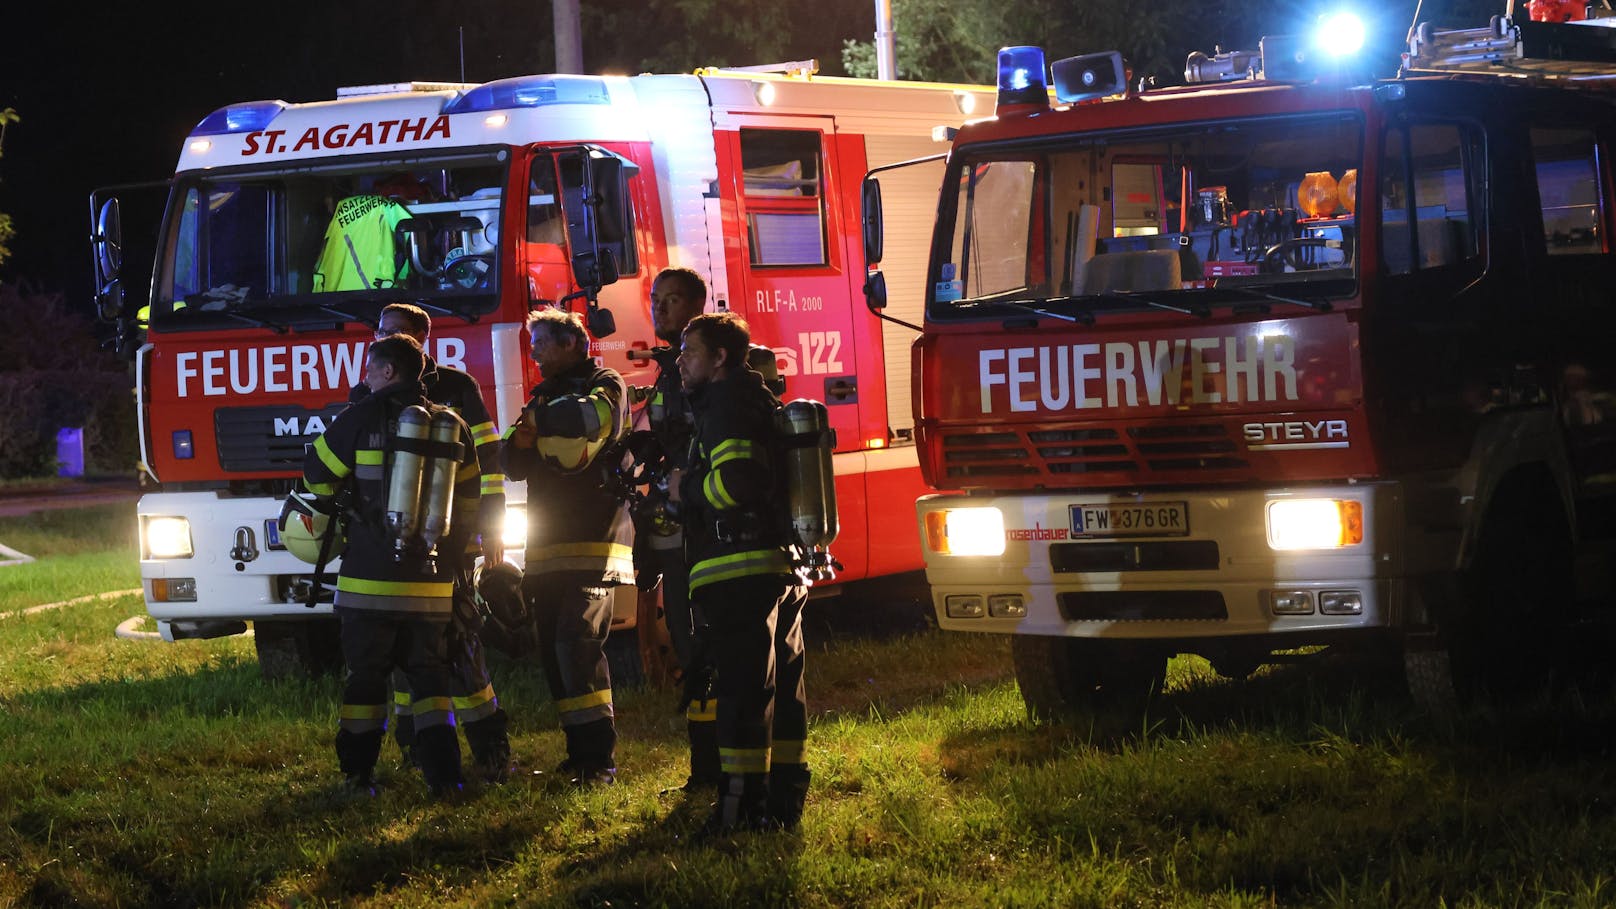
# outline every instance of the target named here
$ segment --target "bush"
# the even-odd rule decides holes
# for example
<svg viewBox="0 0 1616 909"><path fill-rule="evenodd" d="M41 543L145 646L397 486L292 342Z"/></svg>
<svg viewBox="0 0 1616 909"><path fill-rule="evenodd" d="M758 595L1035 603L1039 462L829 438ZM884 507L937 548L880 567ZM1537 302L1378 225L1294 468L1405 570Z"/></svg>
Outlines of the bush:
<svg viewBox="0 0 1616 909"><path fill-rule="evenodd" d="M0 335L0 460L0 478L50 476L56 472L56 435L62 427L85 427L86 469L95 472L131 471L137 458L136 429L131 372L126 364L98 346L89 317L70 311L59 294L44 294L17 285L0 283L0 323L7 327Z"/></svg>

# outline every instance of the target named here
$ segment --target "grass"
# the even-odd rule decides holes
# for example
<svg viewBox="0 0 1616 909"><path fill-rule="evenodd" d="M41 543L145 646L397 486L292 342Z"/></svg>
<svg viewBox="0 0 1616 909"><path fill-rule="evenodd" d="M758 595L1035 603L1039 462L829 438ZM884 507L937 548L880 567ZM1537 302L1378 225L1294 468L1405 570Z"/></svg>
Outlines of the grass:
<svg viewBox="0 0 1616 909"><path fill-rule="evenodd" d="M134 502L111 505L44 511L25 516L0 517L0 544L35 558L35 562L0 567L0 613L107 591L139 587L138 544Z"/></svg>
<svg viewBox="0 0 1616 909"><path fill-rule="evenodd" d="M1356 684L1342 666L1283 667L1238 684L1217 679L1202 660L1175 660L1167 691L1144 716L1055 727L1028 724L1002 639L921 631L876 638L828 632L851 607L820 603L810 642L813 789L802 833L691 844L706 806L658 794L684 779L684 734L668 690L619 691L620 785L575 793L547 781L563 749L537 667L494 659L495 680L511 718L520 779L455 806L429 802L417 777L388 766L379 798L351 801L337 794L331 744L339 689L336 681L262 682L246 639L168 644L115 640L111 628L142 608L134 595L0 622L0 905L172 906L1228 906L1616 906L1616 768L1610 741L1616 711L1605 701L1540 703L1436 726L1382 687Z"/></svg>

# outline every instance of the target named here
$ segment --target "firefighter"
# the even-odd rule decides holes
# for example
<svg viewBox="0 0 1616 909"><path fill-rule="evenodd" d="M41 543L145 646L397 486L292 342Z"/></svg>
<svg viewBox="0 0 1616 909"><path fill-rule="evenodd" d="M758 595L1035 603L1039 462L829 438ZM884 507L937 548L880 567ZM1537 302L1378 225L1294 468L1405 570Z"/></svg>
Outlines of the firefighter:
<svg viewBox="0 0 1616 909"><path fill-rule="evenodd" d="M538 626L548 685L564 730L567 756L557 770L576 785L611 784L615 779L615 733L610 674L604 648L610 628L613 586L632 582L631 521L606 482L603 453L615 450L627 427L627 387L618 372L596 365L588 354L588 340L580 316L560 310L538 310L528 320L533 358L543 374L518 421L505 432L502 461L507 477L528 482L528 518L523 593Z"/></svg>
<svg viewBox="0 0 1616 909"><path fill-rule="evenodd" d="M722 775L719 802L703 830L708 833L780 826L793 830L799 822L810 778L804 758L806 719L801 611L807 592L798 582L789 560L783 474L776 459L774 417L779 402L758 373L745 365L751 339L745 322L731 313L697 315L685 328L677 366L694 415L693 441L679 494L689 572L689 597L706 623L708 646L716 665L717 729Z"/></svg>
<svg viewBox="0 0 1616 909"><path fill-rule="evenodd" d="M510 761L508 722L493 687L479 630L481 623L470 582L473 553L469 550L460 564L454 566L456 606L450 626L449 647L453 704L457 723L464 733L473 758L473 772L486 782L503 782L508 776ZM478 532L482 557L490 566L503 560L504 477L499 472L499 432L488 411L478 383L468 372L439 364L427 353L422 381L428 399L460 414L470 427L481 472ZM431 332L431 318L425 310L409 303L392 303L381 309L376 330L377 339L399 332L414 339L425 349ZM412 696L400 671L393 676L394 704L394 736L408 764L413 762L414 726L411 710ZM371 393L363 382L349 396L353 402Z"/></svg>
<svg viewBox="0 0 1616 909"><path fill-rule="evenodd" d="M442 466L453 481L453 502L447 534L437 543L441 553L460 553L475 522L480 477L470 431L458 416L429 402L420 381L425 357L414 338L395 334L372 343L367 355L364 378L373 393L342 411L311 447L304 461L304 483L320 505L332 501L343 484L351 484L348 520L334 607L341 624L341 645L349 671L343 694L335 751L348 788L374 793L373 773L386 728L389 673L401 666L412 694L418 762L430 791L439 798L461 790L460 746L454 730L446 637L452 605L453 577L449 559L434 559L419 535L401 536L396 515L407 514L413 522L426 510L425 479ZM402 424L420 413L449 428L452 442L403 437ZM403 481L406 463L414 464L414 496L393 493L394 488L411 488Z"/></svg>
<svg viewBox="0 0 1616 909"><path fill-rule="evenodd" d="M653 589L660 577L665 620L683 678L683 698L690 749L690 770L683 791L691 792L716 786L720 781L716 733L716 703L710 692L711 665L697 632L701 622L689 606L688 571L684 556L682 532L667 514L637 515L634 553L637 583L644 589ZM682 332L690 320L704 311L707 285L697 273L687 268L665 268L654 278L651 295L651 312L655 337L667 344L651 352L660 372L648 392L647 419L664 461L657 471L662 489L651 491L659 497L678 486L691 439L692 420L676 362Z"/></svg>

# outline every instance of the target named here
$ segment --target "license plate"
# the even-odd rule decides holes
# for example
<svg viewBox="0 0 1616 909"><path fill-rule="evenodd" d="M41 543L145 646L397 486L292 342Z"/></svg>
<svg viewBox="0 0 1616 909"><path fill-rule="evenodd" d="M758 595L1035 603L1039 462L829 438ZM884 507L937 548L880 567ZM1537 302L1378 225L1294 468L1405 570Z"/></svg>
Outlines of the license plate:
<svg viewBox="0 0 1616 909"><path fill-rule="evenodd" d="M275 550L282 550L285 548L280 539L277 519L267 519L264 523L266 544L268 549Z"/></svg>
<svg viewBox="0 0 1616 909"><path fill-rule="evenodd" d="M1129 536L1175 536L1188 534L1188 507L1185 501L1142 503L1083 503L1070 506L1072 538L1111 538Z"/></svg>

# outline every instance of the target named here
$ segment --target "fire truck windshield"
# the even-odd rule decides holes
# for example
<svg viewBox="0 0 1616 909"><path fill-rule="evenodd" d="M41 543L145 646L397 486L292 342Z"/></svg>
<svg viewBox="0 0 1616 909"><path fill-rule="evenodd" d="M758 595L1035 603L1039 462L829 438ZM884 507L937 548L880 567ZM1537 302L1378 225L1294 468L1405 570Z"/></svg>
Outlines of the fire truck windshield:
<svg viewBox="0 0 1616 909"><path fill-rule="evenodd" d="M499 229L508 166L496 155L461 155L443 159L382 160L272 172L199 173L178 178L170 204L152 314L154 327L177 329L247 323L277 326L332 319L373 317L378 306L403 298L464 315L484 313L495 307L500 254Z"/></svg>
<svg viewBox="0 0 1616 909"><path fill-rule="evenodd" d="M1001 302L1064 318L1147 307L1204 315L1210 305L1266 299L1327 309L1326 297L1351 292L1355 279L1357 176L1362 147L1362 125L1355 113L1179 125L1173 128L1062 136L1034 143L958 149L953 157L938 241L929 285L933 317L961 317Z"/></svg>

